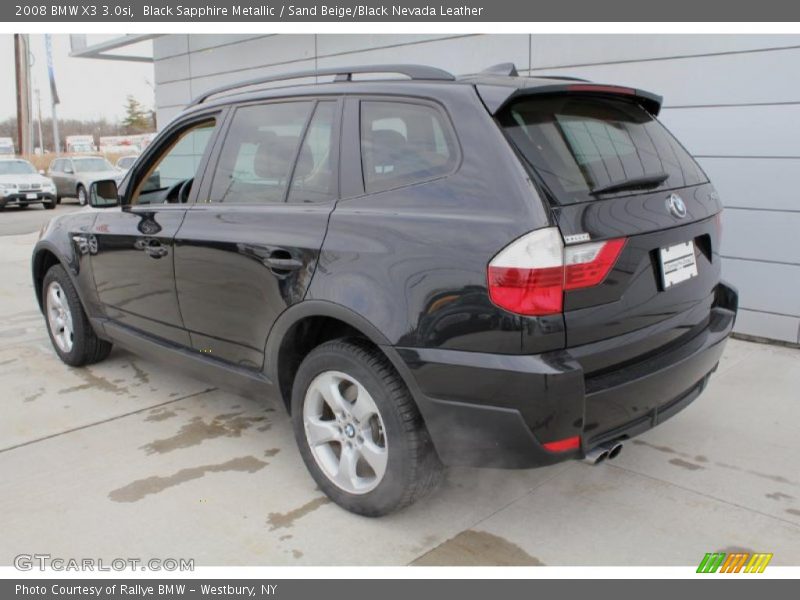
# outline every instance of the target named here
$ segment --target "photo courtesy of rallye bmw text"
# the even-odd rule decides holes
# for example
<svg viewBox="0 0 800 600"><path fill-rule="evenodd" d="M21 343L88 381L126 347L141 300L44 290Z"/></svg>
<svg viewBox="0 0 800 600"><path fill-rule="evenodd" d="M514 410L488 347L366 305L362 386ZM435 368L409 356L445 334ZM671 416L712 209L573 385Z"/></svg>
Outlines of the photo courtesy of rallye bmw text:
<svg viewBox="0 0 800 600"><path fill-rule="evenodd" d="M674 597L700 585L751 597L755 586L784 586L800 576L800 194L800 19L796 8L770 0L759 6L630 5L626 0L565 5L324 3L278 4L60 1L2 6L0 57L9 79L0 97L0 380L0 595L5 598L239 598L517 596L541 593Z"/></svg>

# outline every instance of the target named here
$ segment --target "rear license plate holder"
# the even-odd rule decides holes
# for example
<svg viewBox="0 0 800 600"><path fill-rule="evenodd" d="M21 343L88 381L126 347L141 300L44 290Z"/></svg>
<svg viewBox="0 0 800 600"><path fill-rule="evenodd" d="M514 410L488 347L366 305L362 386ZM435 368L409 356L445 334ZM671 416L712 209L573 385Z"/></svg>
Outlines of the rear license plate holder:
<svg viewBox="0 0 800 600"><path fill-rule="evenodd" d="M663 289L669 289L675 285L691 279L698 276L694 240L669 246L660 248L659 253Z"/></svg>

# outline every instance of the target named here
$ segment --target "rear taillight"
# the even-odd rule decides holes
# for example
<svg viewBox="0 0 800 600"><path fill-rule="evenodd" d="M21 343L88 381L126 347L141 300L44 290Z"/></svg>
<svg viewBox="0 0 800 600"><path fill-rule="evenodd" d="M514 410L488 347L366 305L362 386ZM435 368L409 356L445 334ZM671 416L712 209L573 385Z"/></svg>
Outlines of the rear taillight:
<svg viewBox="0 0 800 600"><path fill-rule="evenodd" d="M556 314L563 311L563 291L591 287L601 283L613 267L625 244L625 238L569 246L565 247L558 229L553 227L534 231L518 238L494 257L488 267L488 287L491 300L500 307L518 314L533 316Z"/></svg>
<svg viewBox="0 0 800 600"><path fill-rule="evenodd" d="M578 449L580 446L580 436L576 436L551 442L547 442L542 444L545 449L551 452L563 452Z"/></svg>

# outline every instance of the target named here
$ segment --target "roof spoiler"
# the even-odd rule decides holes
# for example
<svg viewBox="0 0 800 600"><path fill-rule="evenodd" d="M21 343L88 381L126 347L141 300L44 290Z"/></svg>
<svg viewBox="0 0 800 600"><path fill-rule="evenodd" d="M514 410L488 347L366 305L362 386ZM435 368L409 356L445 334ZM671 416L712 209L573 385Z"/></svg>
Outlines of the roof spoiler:
<svg viewBox="0 0 800 600"><path fill-rule="evenodd" d="M515 88L485 84L476 84L476 90L489 111L494 115L496 114L511 102L521 97L548 94L583 93L596 95L629 97L633 99L649 113L655 117L659 114L663 100L662 96L639 89L621 86L598 84L580 81L566 81L562 83L524 88Z"/></svg>

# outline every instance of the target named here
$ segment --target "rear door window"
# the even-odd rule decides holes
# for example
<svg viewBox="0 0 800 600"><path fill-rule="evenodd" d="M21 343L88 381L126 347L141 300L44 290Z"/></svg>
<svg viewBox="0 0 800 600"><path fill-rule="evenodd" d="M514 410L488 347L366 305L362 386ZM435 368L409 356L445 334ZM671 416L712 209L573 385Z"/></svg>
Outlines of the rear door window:
<svg viewBox="0 0 800 600"><path fill-rule="evenodd" d="M284 102L246 106L237 109L226 137L212 184L210 202L240 203L245 204L283 202L284 200L304 129L314 105L312 101Z"/></svg>
<svg viewBox="0 0 800 600"><path fill-rule="evenodd" d="M374 101L361 101L361 143L362 165L365 189L368 193L413 184L446 175L454 169L457 162L457 149L452 132L442 113L432 106L408 102Z"/></svg>
<svg viewBox="0 0 800 600"><path fill-rule="evenodd" d="M602 190L611 190L611 194L637 194L655 189L672 189L705 183L707 179L692 157L658 121L636 103L623 99L566 95L524 99L514 104L497 118L528 166L535 171L560 204L580 203L608 196Z"/></svg>

